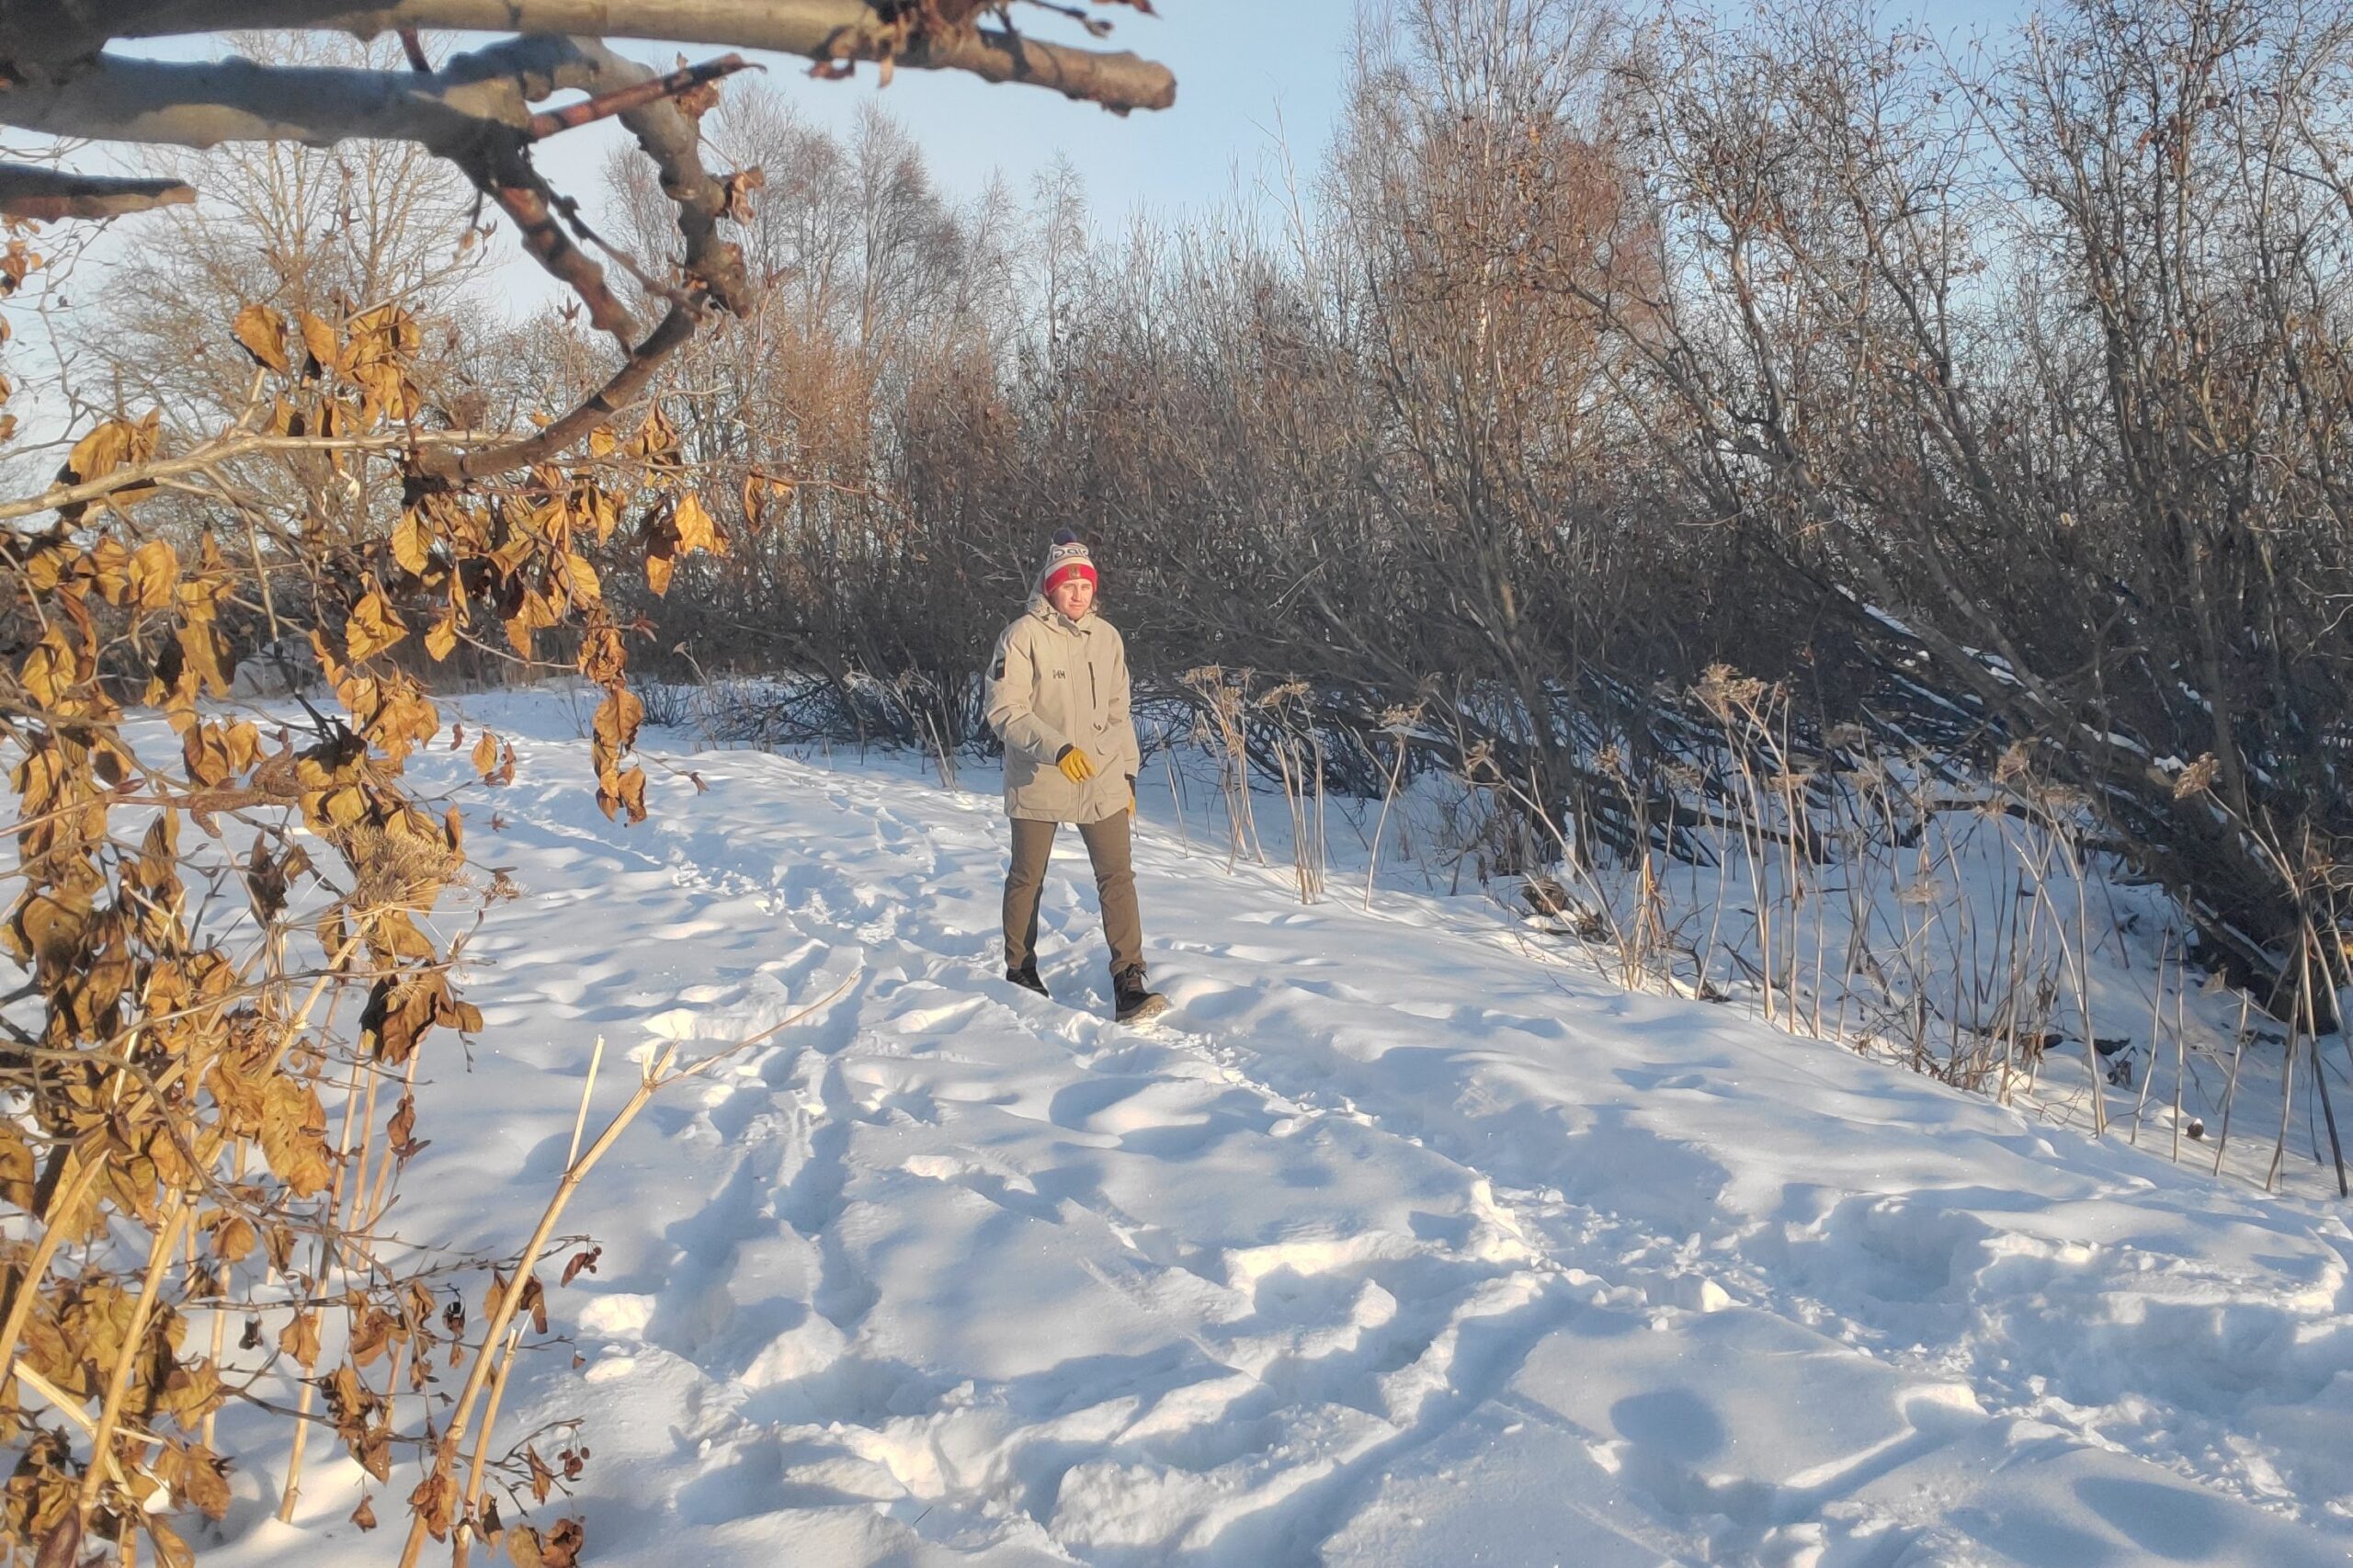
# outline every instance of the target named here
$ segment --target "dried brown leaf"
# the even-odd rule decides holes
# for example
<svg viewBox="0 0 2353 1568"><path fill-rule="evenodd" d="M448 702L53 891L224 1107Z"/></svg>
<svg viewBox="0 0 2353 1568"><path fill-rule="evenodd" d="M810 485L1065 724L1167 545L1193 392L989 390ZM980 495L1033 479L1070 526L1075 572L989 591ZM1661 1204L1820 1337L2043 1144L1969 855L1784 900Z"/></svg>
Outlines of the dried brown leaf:
<svg viewBox="0 0 2353 1568"><path fill-rule="evenodd" d="M348 659L355 664L395 645L405 636L408 630L380 590L372 588L351 611L346 629Z"/></svg>
<svg viewBox="0 0 2353 1568"><path fill-rule="evenodd" d="M435 1471L419 1483L408 1498L408 1505L413 1514L420 1517L435 1540L443 1540L448 1538L451 1521L451 1509L454 1489L450 1477L446 1472Z"/></svg>
<svg viewBox="0 0 2353 1568"><path fill-rule="evenodd" d="M544 1504L554 1488L555 1473L538 1453L535 1447L527 1445L524 1458L529 1471L529 1483L536 1503Z"/></svg>
<svg viewBox="0 0 2353 1568"><path fill-rule="evenodd" d="M280 1332L278 1341L280 1350L290 1357L305 1370L314 1369L320 1355L320 1314L313 1309L298 1312Z"/></svg>
<svg viewBox="0 0 2353 1568"><path fill-rule="evenodd" d="M284 371L289 368L286 347L286 322L279 313L267 306L256 303L247 305L238 312L232 324L232 335L257 362L274 370Z"/></svg>

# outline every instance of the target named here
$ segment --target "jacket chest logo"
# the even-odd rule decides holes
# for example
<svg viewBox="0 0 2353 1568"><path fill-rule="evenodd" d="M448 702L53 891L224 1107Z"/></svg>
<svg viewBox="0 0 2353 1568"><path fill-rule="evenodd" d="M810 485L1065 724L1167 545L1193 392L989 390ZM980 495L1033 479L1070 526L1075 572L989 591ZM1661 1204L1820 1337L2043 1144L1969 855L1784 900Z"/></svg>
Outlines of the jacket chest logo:
<svg viewBox="0 0 2353 1568"><path fill-rule="evenodd" d="M1066 678L1068 672L1059 669L1051 671L1051 677L1058 680Z"/></svg>

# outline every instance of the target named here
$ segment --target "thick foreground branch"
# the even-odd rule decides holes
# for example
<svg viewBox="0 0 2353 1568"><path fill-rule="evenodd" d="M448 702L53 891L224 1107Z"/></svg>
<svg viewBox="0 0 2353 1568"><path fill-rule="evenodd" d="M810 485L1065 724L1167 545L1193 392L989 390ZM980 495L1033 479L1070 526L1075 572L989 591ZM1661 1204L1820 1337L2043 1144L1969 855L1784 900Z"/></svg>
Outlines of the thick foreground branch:
<svg viewBox="0 0 2353 1568"><path fill-rule="evenodd" d="M529 105L566 89L596 95L642 88L619 112L660 169L664 189L678 207L686 274L731 312L748 308L750 294L737 254L715 232L727 205L724 191L701 165L693 123L665 97L657 73L588 39L538 36L514 39L453 59L438 73L262 66L243 59L177 63L104 54L62 83L28 82L0 91L0 122L61 136L208 147L234 141L283 141L318 146L360 138L413 142L452 160L518 223L529 255L585 301L597 325L629 342L637 325L604 284L601 267L578 250L559 223L547 190L529 165L528 143L546 128Z"/></svg>
<svg viewBox="0 0 2353 1568"><path fill-rule="evenodd" d="M365 36L404 28L594 36L777 51L819 62L894 61L899 67L966 71L985 80L1040 86L1121 112L1170 108L1176 85L1168 68L1133 54L1080 49L992 28L909 29L885 17L870 0L403 0L390 6L348 9L331 24ZM319 0L223 0L210 6L166 6L149 1L126 6L108 36L129 39L236 27L328 25Z"/></svg>
<svg viewBox="0 0 2353 1568"><path fill-rule="evenodd" d="M0 164L0 217L42 221L71 219L103 219L194 201L195 190L186 184L167 179L122 178L84 175L36 165Z"/></svg>
<svg viewBox="0 0 2353 1568"><path fill-rule="evenodd" d="M656 73L582 40L537 36L513 39L451 59L438 73L266 65L238 56L217 62L168 62L110 54L97 56L61 83L23 82L0 89L0 122L63 137L208 148L233 142L286 142L322 147L352 138L413 142L448 157L462 158L495 138L521 146L536 133L529 103L565 89L597 92L655 78Z"/></svg>
<svg viewBox="0 0 2353 1568"><path fill-rule="evenodd" d="M477 142L485 124L505 125L520 133L529 115L514 79L506 75L460 76L447 71L432 75L354 69L263 66L239 57L214 62L179 62L105 55L67 81L52 85L27 83L0 91L0 122L59 136L208 148L230 142L280 141L324 147L347 139L406 140L451 155Z"/></svg>

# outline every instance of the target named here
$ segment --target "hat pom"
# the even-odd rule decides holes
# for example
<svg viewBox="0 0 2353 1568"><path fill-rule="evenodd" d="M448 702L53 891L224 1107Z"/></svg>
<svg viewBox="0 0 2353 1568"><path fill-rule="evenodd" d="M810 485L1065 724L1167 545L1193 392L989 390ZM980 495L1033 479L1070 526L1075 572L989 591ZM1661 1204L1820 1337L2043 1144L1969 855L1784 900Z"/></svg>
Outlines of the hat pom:
<svg viewBox="0 0 2353 1568"><path fill-rule="evenodd" d="M1073 529L1058 530L1039 577L1039 592L1051 594L1057 583L1074 575L1082 576L1091 582L1098 582L1097 571L1086 545Z"/></svg>

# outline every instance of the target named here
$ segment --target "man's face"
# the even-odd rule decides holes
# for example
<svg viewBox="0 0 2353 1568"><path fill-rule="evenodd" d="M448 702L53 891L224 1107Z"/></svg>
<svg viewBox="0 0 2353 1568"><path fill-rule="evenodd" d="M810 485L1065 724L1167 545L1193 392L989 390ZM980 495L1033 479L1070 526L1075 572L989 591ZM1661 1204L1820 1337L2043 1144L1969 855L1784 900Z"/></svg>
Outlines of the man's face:
<svg viewBox="0 0 2353 1568"><path fill-rule="evenodd" d="M1069 619L1074 621L1081 619L1090 611L1096 594L1096 584L1085 575L1073 572L1062 579L1049 591L1049 599L1057 611Z"/></svg>

